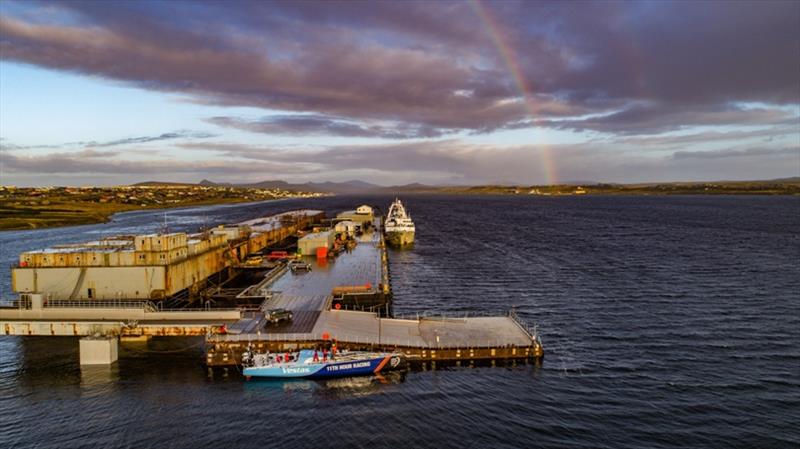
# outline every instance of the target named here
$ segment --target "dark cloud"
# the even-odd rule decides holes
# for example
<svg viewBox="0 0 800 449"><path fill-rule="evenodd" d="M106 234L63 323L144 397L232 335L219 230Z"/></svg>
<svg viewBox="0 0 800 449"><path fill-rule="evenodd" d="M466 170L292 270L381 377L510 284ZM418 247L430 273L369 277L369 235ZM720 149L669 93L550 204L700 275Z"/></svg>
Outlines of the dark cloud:
<svg viewBox="0 0 800 449"><path fill-rule="evenodd" d="M0 49L3 59L119 80L144 88L185 94L197 102L316 114L344 121L309 124L313 130L357 136L374 120L400 124L398 130L380 129L377 134L417 137L416 128L422 136L459 130L486 132L500 128L528 126L537 123L559 126L552 118L621 111L609 118L584 124L616 133L648 132L696 124L688 119L679 124L653 126L661 118L680 110L715 111L739 102L795 104L799 103L800 3L775 1L747 2L469 2L323 2L171 2L169 8L146 2L60 2L46 5L61 10L72 19L61 23L4 15L0 21ZM741 110L735 117L721 113L695 114L701 124L731 123L735 118L749 119ZM299 119L269 125L282 130L302 126ZM534 101L527 107L518 99L523 86ZM632 120L647 114L653 125ZM660 105L642 111L640 104Z"/></svg>
<svg viewBox="0 0 800 449"><path fill-rule="evenodd" d="M221 106L248 106L264 109L264 117L256 120L221 114L207 120L219 126L270 135L362 137L426 140L378 145L342 145L303 150L196 141L212 135L183 132L53 145L21 146L2 140L4 174L112 173L124 176L170 174L183 179L211 175L233 181L269 177L332 179L365 175L366 179L452 180L465 184L497 181L542 182L548 179L544 160L557 161L558 178L630 181L796 176L800 82L800 2L625 2L439 1L367 2L350 1L252 2L22 2L0 11L0 57L4 60L98 77L150 90L174 93L191 102ZM535 126L591 133L586 144L554 145L473 144L454 139L434 140L463 133L476 134ZM171 148L203 150L216 154L213 159L197 161L169 159ZM134 156L135 145L159 142L167 144L156 161ZM53 148L54 154L30 156L14 150Z"/></svg>
<svg viewBox="0 0 800 449"><path fill-rule="evenodd" d="M242 105L294 111L315 111L337 116L373 119L399 120L449 128L469 127L483 122L500 124L525 113L520 104L496 104L500 98L457 95L455 89L472 92L486 82L479 71L474 72L441 55L432 54L422 50L363 45L356 46L334 42L300 49L297 56L289 60L271 57L248 46L221 49L201 46L187 51L184 44L176 47L168 37L160 45L119 33L116 29L96 28L77 28L31 24L5 18L0 23L1 30L0 49L5 59L21 61L51 68L92 74L130 82L144 88L189 94L198 101L224 105Z"/></svg>
<svg viewBox="0 0 800 449"><path fill-rule="evenodd" d="M796 104L800 99L800 66L796 62L800 46L800 3L784 1L729 1L711 0L699 2L639 2L617 1L595 2L566 2L556 6L524 2L515 7L506 7L500 17L507 24L512 22L514 30L524 30L533 13L546 25L539 31L528 31L527 35L539 36L546 34L564 56L565 65L549 67L546 72L537 74L535 61L521 57L530 82L546 91L562 91L576 99L599 97L623 98L689 105L750 101L787 104ZM518 54L524 55L525 33L513 42Z"/></svg>

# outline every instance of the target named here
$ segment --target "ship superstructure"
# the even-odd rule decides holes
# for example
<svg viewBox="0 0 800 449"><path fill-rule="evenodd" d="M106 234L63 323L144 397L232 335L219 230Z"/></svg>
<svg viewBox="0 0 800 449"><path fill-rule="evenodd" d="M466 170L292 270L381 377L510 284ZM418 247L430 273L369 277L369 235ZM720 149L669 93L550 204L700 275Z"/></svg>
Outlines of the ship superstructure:
<svg viewBox="0 0 800 449"><path fill-rule="evenodd" d="M384 225L384 231L389 244L397 246L403 246L413 244L415 236L415 226L405 208L400 200L396 199L390 206Z"/></svg>

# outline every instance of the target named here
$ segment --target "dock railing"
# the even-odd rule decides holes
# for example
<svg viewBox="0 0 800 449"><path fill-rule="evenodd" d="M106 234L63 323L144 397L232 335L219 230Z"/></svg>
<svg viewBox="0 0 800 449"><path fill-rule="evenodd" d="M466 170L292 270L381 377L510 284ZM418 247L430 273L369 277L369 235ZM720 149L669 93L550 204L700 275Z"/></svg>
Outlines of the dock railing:
<svg viewBox="0 0 800 449"><path fill-rule="evenodd" d="M400 319L413 320L426 319L430 320L453 321L462 321L468 318L479 318L496 317L509 316L509 311L503 311L486 310L478 311L471 310L467 311L439 311L426 310L410 313L395 313L394 318Z"/></svg>
<svg viewBox="0 0 800 449"><path fill-rule="evenodd" d="M349 311L368 312L377 313L382 310L389 308L388 303L384 304L369 306L348 305L346 304L342 305L340 309L335 309L338 310ZM333 298L331 295L331 301ZM327 305L330 306L330 304Z"/></svg>
<svg viewBox="0 0 800 449"><path fill-rule="evenodd" d="M538 334L538 325L534 323L533 327L530 325L518 315L515 307L512 307L508 312L508 316L524 331L530 336L530 338L540 344L542 343Z"/></svg>
<svg viewBox="0 0 800 449"><path fill-rule="evenodd" d="M390 318L394 319L418 321L423 320L449 322L463 322L469 318L488 318L502 316L502 313L487 311L442 312L438 311L425 311L412 314L393 314ZM509 318L524 332L533 340L540 342L537 324L530 325L523 319L518 314L514 306L504 314ZM343 305L339 310L350 311L370 312L375 313L389 306L385 304L366 307L362 306Z"/></svg>
<svg viewBox="0 0 800 449"><path fill-rule="evenodd" d="M512 347L525 347L525 345L511 344L503 339L487 339L483 341L473 341L468 344L463 343L429 342L421 338L400 338L384 335L377 342L374 335L355 335L344 332L336 332L335 339L344 345L379 347L411 348L432 350L441 349L466 349ZM257 332L258 333L213 335L208 338L210 345L216 341L223 342L245 342L249 343L266 342L322 342L330 337L321 333L291 333ZM532 346L542 346L536 327L528 327L523 320L514 313L513 317L510 312L509 317L530 337ZM416 319L433 319L462 322L468 317L497 317L497 314L479 313L463 314L456 316L438 316L420 317Z"/></svg>
<svg viewBox="0 0 800 449"><path fill-rule="evenodd" d="M42 308L59 309L103 309L126 310L142 310L148 313L168 313L191 312L226 311L248 311L247 307L212 308L209 304L204 307L184 308L163 308L163 302L155 302L147 300L77 300L43 299L42 304ZM22 298L14 300L8 300L0 302L0 307L28 310L32 308L32 300L24 294ZM252 310L258 310L257 306Z"/></svg>
<svg viewBox="0 0 800 449"><path fill-rule="evenodd" d="M5 309L15 309L22 308L20 304L20 300L18 299L0 299L0 308ZM27 301L30 303L30 300Z"/></svg>
<svg viewBox="0 0 800 449"><path fill-rule="evenodd" d="M343 333L336 333L336 340L340 345L362 347L395 347L399 349L408 348L432 350L447 349L454 349L469 350L467 349L514 347L521 348L527 346L510 344L500 339L489 339L468 344L443 343L430 343L417 339L389 338L383 338L378 343L374 338ZM299 342L308 343L317 342L321 343L326 341L322 334L312 333L268 333L250 334L229 334L208 336L207 342L213 346L215 342L226 343L293 342Z"/></svg>

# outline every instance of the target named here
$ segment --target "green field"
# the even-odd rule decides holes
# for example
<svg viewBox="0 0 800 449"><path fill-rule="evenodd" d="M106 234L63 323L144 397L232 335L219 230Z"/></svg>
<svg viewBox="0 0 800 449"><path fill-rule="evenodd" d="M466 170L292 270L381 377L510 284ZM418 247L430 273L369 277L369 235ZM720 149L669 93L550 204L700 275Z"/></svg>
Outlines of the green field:
<svg viewBox="0 0 800 449"><path fill-rule="evenodd" d="M561 196L566 195L800 195L800 180L791 180L783 181L739 181L704 183L693 183L689 182L634 184L585 184L581 186L576 185L514 186L502 186L496 185L465 187L450 187L438 189L442 192L457 194L525 195Z"/></svg>
<svg viewBox="0 0 800 449"><path fill-rule="evenodd" d="M29 229L107 222L114 213L134 210L185 207L190 206L218 204L249 201L226 198L181 203L177 203L167 206L162 205L145 207L125 204L105 204L70 202L51 204L44 206L16 206L0 203L0 230Z"/></svg>
<svg viewBox="0 0 800 449"><path fill-rule="evenodd" d="M65 187L43 188L28 188L0 187L0 230L29 229L97 223L108 221L113 214L132 210L157 209L242 202L262 201L283 198L310 195L303 192L291 192L278 189L253 189L221 187L155 185L150 186L98 187L70 188Z"/></svg>

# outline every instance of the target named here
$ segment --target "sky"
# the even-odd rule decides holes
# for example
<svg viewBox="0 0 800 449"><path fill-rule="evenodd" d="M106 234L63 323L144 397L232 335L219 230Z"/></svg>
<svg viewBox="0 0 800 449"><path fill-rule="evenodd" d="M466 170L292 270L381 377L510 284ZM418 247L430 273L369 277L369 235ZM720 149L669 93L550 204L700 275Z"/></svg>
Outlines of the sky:
<svg viewBox="0 0 800 449"><path fill-rule="evenodd" d="M291 182L360 180L382 185L418 183L445 185L752 180L800 176L800 1L596 1L288 1L0 1L0 184L24 186L57 185L117 185L152 180L182 182L212 181L241 183L280 179Z"/></svg>

